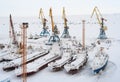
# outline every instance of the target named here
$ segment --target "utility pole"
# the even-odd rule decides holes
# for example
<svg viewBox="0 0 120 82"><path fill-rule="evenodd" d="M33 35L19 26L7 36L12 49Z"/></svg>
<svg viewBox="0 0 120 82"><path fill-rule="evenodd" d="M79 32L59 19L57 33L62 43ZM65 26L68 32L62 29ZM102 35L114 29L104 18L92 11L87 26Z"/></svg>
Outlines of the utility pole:
<svg viewBox="0 0 120 82"><path fill-rule="evenodd" d="M84 50L85 48L85 20L82 20L83 25L82 32L82 44Z"/></svg>
<svg viewBox="0 0 120 82"><path fill-rule="evenodd" d="M27 68L26 64L27 54L27 49L26 51L27 47L27 41L26 36L27 38L27 33L28 23L23 23L21 28L22 32L22 37L21 35L22 39L22 44L21 42L22 46L22 56L23 54L22 59L22 63L23 63L22 68L23 76L22 74L23 80L23 82L27 82L27 74L26 76Z"/></svg>

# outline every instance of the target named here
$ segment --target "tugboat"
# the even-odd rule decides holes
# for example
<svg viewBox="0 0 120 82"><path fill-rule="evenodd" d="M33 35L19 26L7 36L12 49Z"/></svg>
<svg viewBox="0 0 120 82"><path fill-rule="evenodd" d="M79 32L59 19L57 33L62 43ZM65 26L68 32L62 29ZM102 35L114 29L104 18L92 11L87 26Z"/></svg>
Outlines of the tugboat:
<svg viewBox="0 0 120 82"><path fill-rule="evenodd" d="M101 47L100 50L95 56L91 65L91 67L93 71L94 74L100 73L99 72L104 70L107 65L109 57L108 54L107 54L102 50L105 48Z"/></svg>
<svg viewBox="0 0 120 82"><path fill-rule="evenodd" d="M83 53L81 54L77 54L76 56L76 60L70 63L71 64L66 64L64 67L67 72L71 74L73 74L77 73L79 69L85 65L87 63L88 57L87 53Z"/></svg>

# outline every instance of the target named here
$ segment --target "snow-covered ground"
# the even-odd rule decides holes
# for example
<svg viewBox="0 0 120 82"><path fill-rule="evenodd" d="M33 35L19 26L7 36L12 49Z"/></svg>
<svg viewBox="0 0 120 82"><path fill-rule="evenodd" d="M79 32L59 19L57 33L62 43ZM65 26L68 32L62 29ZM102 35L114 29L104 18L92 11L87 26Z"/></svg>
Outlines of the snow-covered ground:
<svg viewBox="0 0 120 82"><path fill-rule="evenodd" d="M89 53L89 59L87 65L76 74L72 75L67 74L65 70L63 69L62 71L54 72L50 71L50 69L48 68L46 68L31 76L27 77L27 82L66 82L116 82L120 81L120 77L119 79L120 73L120 59L119 61L120 55L119 56L120 52L120 30L119 26L120 22L120 14L112 14L108 15L104 15L104 16L107 20L106 25L108 28L108 29L106 32L107 36L112 40L112 43L109 49L105 51L109 54L109 61L107 66L103 73L97 75L93 75L92 71L90 68L90 64L95 54L95 50L90 52ZM99 28L100 28L95 17L92 19L91 20L89 15L81 15L79 16L68 16L68 25L70 29L69 30L71 36L76 36L77 39L81 41L82 33L82 20L86 20L86 26L85 24L86 32L86 44L88 44L92 42L98 37L99 33ZM30 33L39 35L42 29L42 26L39 19L36 17L13 17L14 26L16 31L19 32L20 30L19 25L23 22L27 22L29 23L28 34L29 35ZM7 17L0 17L0 43L6 43L6 44L10 42L9 37L9 18ZM22 82L22 78L18 77L15 76L15 72L14 71L6 72L2 70L3 64L4 63L0 63L0 81L5 78L10 78L11 82ZM63 27L63 21L61 17L55 16L54 19L56 25L57 23L58 28L60 31L60 35L61 37L64 28ZM49 22L48 23L50 34L51 32L50 18L48 17L47 17ZM43 41L43 39L39 40L37 41Z"/></svg>

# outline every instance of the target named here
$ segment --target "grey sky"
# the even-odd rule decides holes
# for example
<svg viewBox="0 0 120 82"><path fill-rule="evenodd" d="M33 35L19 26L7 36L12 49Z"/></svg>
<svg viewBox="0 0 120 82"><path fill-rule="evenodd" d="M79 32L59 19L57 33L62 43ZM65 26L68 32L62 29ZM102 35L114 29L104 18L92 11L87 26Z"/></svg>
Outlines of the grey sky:
<svg viewBox="0 0 120 82"><path fill-rule="evenodd" d="M94 6L98 6L98 7L102 13L120 13L120 0L0 0L0 16L9 16L10 13L15 16L38 16L39 12L39 9L42 8L43 8L44 14L47 15L49 14L49 8L52 7L53 9L53 14L56 15L61 15L62 7L65 7L66 9L67 14L70 15L88 14L90 14L92 13L92 8L93 10Z"/></svg>

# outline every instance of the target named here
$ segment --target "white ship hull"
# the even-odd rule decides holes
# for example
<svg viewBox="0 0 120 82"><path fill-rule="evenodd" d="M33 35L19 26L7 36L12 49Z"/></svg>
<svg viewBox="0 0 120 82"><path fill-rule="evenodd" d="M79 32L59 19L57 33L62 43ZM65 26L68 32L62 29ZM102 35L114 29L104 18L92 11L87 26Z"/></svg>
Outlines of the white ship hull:
<svg viewBox="0 0 120 82"><path fill-rule="evenodd" d="M107 54L98 54L100 55L95 55L94 59L91 65L92 70L94 74L96 74L103 70L104 70L107 65L109 57Z"/></svg>
<svg viewBox="0 0 120 82"><path fill-rule="evenodd" d="M78 56L80 57L77 57L75 61L71 62L70 64L66 64L64 67L66 71L67 72L71 74L74 74L75 73L82 67L87 63L88 57L86 54L79 54Z"/></svg>
<svg viewBox="0 0 120 82"><path fill-rule="evenodd" d="M22 58L19 58L12 61L8 62L7 62L4 64L3 69L4 70L9 71L7 70L12 70L19 66L23 64L22 62ZM48 53L50 52L47 50L41 50L43 51L33 53L27 56L27 62L25 63L28 63L42 56L47 54Z"/></svg>
<svg viewBox="0 0 120 82"><path fill-rule="evenodd" d="M72 57L70 53L63 53L63 55L61 59L57 60L54 62L52 62L48 64L49 68L53 70L53 71L57 71L61 70L64 66L65 64L69 63L72 59Z"/></svg>
<svg viewBox="0 0 120 82"><path fill-rule="evenodd" d="M36 60L33 62L27 64L27 70L26 74L29 75L30 75L37 72L42 69L46 67L47 67L48 63L49 63L56 60L57 58L58 60L61 56L58 54L49 54L45 56ZM18 76L18 77L22 75L23 75L22 70L22 68L20 67L15 70L16 76Z"/></svg>

